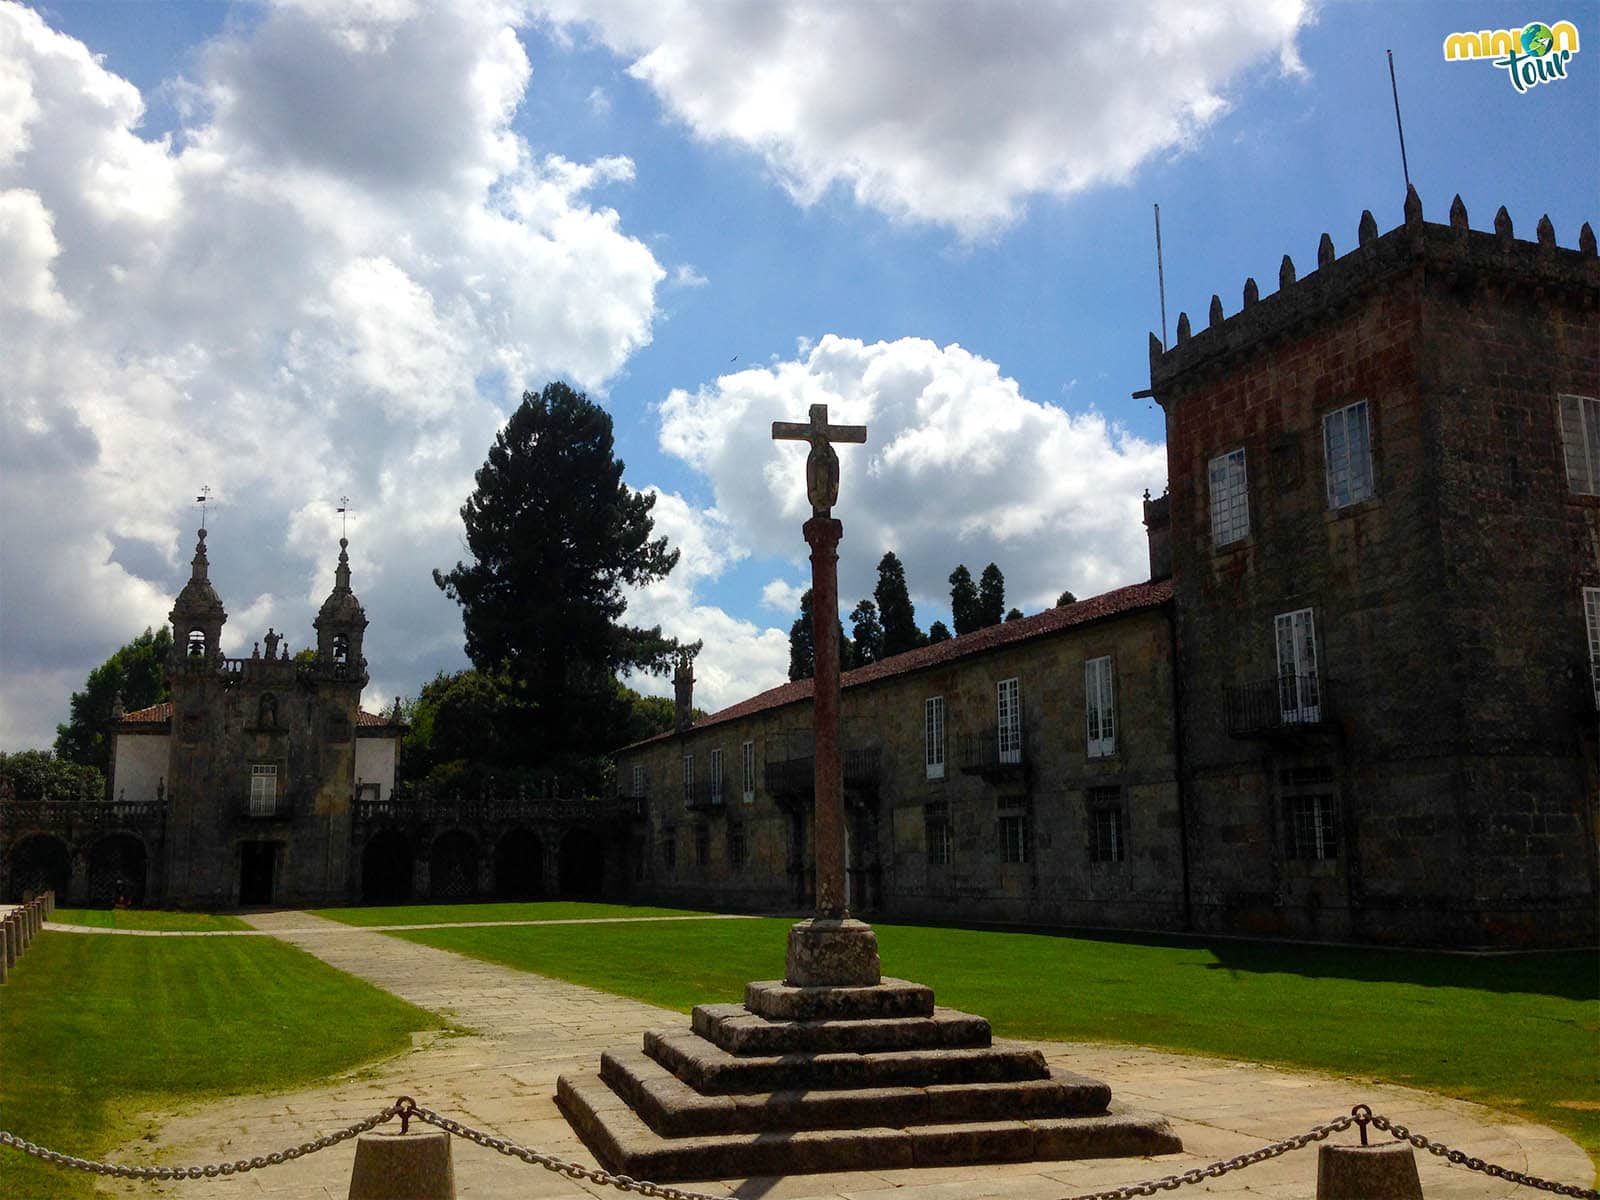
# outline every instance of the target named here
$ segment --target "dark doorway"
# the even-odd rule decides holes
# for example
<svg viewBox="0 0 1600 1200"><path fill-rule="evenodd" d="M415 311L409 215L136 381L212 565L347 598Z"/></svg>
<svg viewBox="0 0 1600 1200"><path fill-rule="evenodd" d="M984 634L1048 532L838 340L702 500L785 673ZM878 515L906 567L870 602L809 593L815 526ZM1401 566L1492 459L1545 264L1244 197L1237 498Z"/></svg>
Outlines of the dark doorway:
<svg viewBox="0 0 1600 1200"><path fill-rule="evenodd" d="M47 890L54 890L60 902L67 899L71 874L70 853L65 843L56 838L44 835L33 835L15 844L10 854L8 901L16 903Z"/></svg>
<svg viewBox="0 0 1600 1200"><path fill-rule="evenodd" d="M409 841L398 832L386 831L377 834L368 842L363 854L362 897L364 902L372 904L396 903L408 900L411 895L412 871L412 853Z"/></svg>
<svg viewBox="0 0 1600 1200"><path fill-rule="evenodd" d="M110 905L122 903L137 905L143 903L146 872L146 852L142 843L136 838L124 834L104 837L95 843L89 853L89 902L95 905Z"/></svg>
<svg viewBox="0 0 1600 1200"><path fill-rule="evenodd" d="M461 831L452 831L441 835L433 842L429 856L429 897L436 900L469 899L477 894L477 847L473 837Z"/></svg>
<svg viewBox="0 0 1600 1200"><path fill-rule="evenodd" d="M241 857L239 903L243 906L268 905L272 903L275 868L279 847L279 843L266 841L242 842L240 849Z"/></svg>
<svg viewBox="0 0 1600 1200"><path fill-rule="evenodd" d="M571 830L562 839L560 850L560 891L563 897L597 899L604 893L605 841L599 833L585 830Z"/></svg>
<svg viewBox="0 0 1600 1200"><path fill-rule="evenodd" d="M537 835L528 830L516 829L508 832L499 840L495 855L495 893L497 898L506 900L539 899L543 893L543 843Z"/></svg>

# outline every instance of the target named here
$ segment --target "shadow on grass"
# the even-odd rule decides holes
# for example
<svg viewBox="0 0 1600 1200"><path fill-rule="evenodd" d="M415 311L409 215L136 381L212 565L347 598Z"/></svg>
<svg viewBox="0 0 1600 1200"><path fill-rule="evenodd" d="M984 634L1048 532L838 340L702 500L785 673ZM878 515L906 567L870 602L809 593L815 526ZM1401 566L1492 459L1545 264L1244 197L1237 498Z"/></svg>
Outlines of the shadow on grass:
<svg viewBox="0 0 1600 1200"><path fill-rule="evenodd" d="M1336 946L1223 937L1094 929L1053 929L1034 926L969 923L921 923L874 921L874 926L995 932L1117 945L1186 950L1207 953L1216 961L1184 964L1195 969L1268 975L1277 974L1367 982L1468 989L1496 993L1542 995L1577 1001L1600 1000L1600 948L1520 953L1487 953Z"/></svg>

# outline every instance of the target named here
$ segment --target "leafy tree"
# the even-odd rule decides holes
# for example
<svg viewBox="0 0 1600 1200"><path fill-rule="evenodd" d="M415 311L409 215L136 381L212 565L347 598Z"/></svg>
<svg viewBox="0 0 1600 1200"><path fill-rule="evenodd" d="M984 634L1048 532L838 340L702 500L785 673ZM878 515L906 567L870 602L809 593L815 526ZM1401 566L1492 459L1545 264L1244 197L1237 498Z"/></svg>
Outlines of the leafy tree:
<svg viewBox="0 0 1600 1200"><path fill-rule="evenodd" d="M679 559L663 537L652 539L654 494L633 492L622 481L623 463L614 457L612 418L584 395L557 381L538 394L528 392L494 441L461 513L473 561L433 575L436 585L461 606L468 655L479 672L505 680L518 711L519 737L500 748L508 764L535 764L594 773L631 714L615 687L619 672L667 673L677 644L658 629L622 625L625 586L643 586L667 576Z"/></svg>
<svg viewBox="0 0 1600 1200"><path fill-rule="evenodd" d="M853 659L856 666L864 666L883 657L884 632L879 622L877 609L872 600L862 599L851 613L851 638L853 645Z"/></svg>
<svg viewBox="0 0 1600 1200"><path fill-rule="evenodd" d="M1006 610L1004 577L997 565L992 562L984 568L979 582L977 612L979 628L1001 623Z"/></svg>
<svg viewBox="0 0 1600 1200"><path fill-rule="evenodd" d="M878 564L878 579L874 595L883 630L881 652L883 657L892 656L925 644L925 636L916 624L914 608L909 596L903 564L891 550L885 553Z"/></svg>
<svg viewBox="0 0 1600 1200"><path fill-rule="evenodd" d="M807 588L801 598L800 615L790 627L790 657L789 680L812 678L815 672L813 609L812 589ZM851 644L845 637L842 622L837 622L838 636L840 644L840 671L849 670L854 664Z"/></svg>
<svg viewBox="0 0 1600 1200"><path fill-rule="evenodd" d="M1061 607L1073 604L1077 602L1077 598L1071 590L1066 590L1061 593L1056 602L1056 607Z"/></svg>
<svg viewBox="0 0 1600 1200"><path fill-rule="evenodd" d="M49 751L25 750L11 753L0 752L0 798L13 798L20 801L32 801L44 799L76 799L81 795L89 800L100 800L105 794L105 779L100 769L66 760Z"/></svg>
<svg viewBox="0 0 1600 1200"><path fill-rule="evenodd" d="M165 626L155 632L149 628L113 653L106 661L89 673L83 691L72 693L68 721L58 726L54 749L56 758L106 771L109 767L110 745L104 730L119 691L126 710L133 711L166 701L169 695L165 672L172 645L171 631Z"/></svg>
<svg viewBox="0 0 1600 1200"><path fill-rule="evenodd" d="M1008 622L1023 618L1024 614L1020 609L1013 607L1006 612L1005 621Z"/></svg>
<svg viewBox="0 0 1600 1200"><path fill-rule="evenodd" d="M951 608L956 636L974 631L982 626L979 616L978 601L978 592L967 567L962 563L948 576L951 587Z"/></svg>
<svg viewBox="0 0 1600 1200"><path fill-rule="evenodd" d="M942 621L936 620L930 626L928 632L928 643L933 644L952 639L951 631Z"/></svg>

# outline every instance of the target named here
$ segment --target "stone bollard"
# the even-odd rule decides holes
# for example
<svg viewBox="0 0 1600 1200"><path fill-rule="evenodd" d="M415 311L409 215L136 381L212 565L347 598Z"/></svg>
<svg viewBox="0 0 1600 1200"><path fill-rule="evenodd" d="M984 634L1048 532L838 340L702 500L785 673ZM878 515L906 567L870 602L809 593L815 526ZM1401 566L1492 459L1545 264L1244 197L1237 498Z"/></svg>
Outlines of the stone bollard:
<svg viewBox="0 0 1600 1200"><path fill-rule="evenodd" d="M54 917L56 906L56 895L53 889L45 892L45 910L44 915L47 920Z"/></svg>
<svg viewBox="0 0 1600 1200"><path fill-rule="evenodd" d="M28 906L28 918L30 926L29 932L30 940L41 930L42 926L41 906L38 899Z"/></svg>
<svg viewBox="0 0 1600 1200"><path fill-rule="evenodd" d="M1413 1149L1408 1143L1399 1140L1375 1145L1323 1145L1319 1147L1316 1200L1423 1200Z"/></svg>
<svg viewBox="0 0 1600 1200"><path fill-rule="evenodd" d="M0 984L6 980L8 972L8 963L7 946L9 942L9 931L4 923L0 923Z"/></svg>
<svg viewBox="0 0 1600 1200"><path fill-rule="evenodd" d="M8 919L11 929L12 959L13 965L16 959L26 949L28 942L27 929L25 919L20 912L13 912Z"/></svg>
<svg viewBox="0 0 1600 1200"><path fill-rule="evenodd" d="M359 1135L347 1200L455 1200L450 1135L443 1131L431 1130L426 1132L399 1133L374 1131Z"/></svg>
<svg viewBox="0 0 1600 1200"><path fill-rule="evenodd" d="M5 963L8 968L15 964L17 954L20 948L17 941L18 936L14 921L8 915L0 924L6 936L0 943L0 950L3 948Z"/></svg>

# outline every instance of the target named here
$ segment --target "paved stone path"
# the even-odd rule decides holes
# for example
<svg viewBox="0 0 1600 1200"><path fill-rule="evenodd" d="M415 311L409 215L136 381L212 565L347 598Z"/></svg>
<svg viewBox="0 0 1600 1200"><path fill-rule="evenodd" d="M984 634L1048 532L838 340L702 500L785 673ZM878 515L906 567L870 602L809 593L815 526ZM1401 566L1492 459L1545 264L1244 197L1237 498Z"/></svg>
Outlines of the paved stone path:
<svg viewBox="0 0 1600 1200"><path fill-rule="evenodd" d="M376 933L447 928L474 928L505 925L510 926L636 923L723 920L754 920L760 918L747 914L689 914L685 915L498 920L357 926L343 924L305 913L306 917L319 924L263 929L174 930L128 929L50 922L45 922L43 927L52 931L81 934L144 937L280 937L288 934L305 932L322 935ZM0 919L5 911L0 907Z"/></svg>
<svg viewBox="0 0 1600 1200"><path fill-rule="evenodd" d="M115 1161L214 1162L278 1150L373 1113L402 1092L449 1116L568 1159L594 1164L553 1104L554 1079L563 1071L594 1068L603 1049L636 1042L645 1030L685 1025L685 1015L298 913L250 916L251 924L474 1032L467 1035L420 1035L412 1052L329 1083L294 1093L231 1100L180 1113L152 1113L146 1138L117 1150ZM1052 1062L1107 1080L1121 1103L1166 1114L1186 1143L1186 1154L1161 1159L893 1170L683 1185L699 1191L751 1200L1049 1200L1184 1170L1302 1131L1364 1101L1412 1129L1503 1165L1566 1183L1591 1184L1594 1167L1575 1143L1548 1128L1499 1116L1485 1108L1395 1086L1310 1075L1243 1063L1105 1045L1038 1043ZM198 1197L345 1197L354 1153L353 1143L235 1179L156 1185L101 1181L102 1194ZM555 1175L458 1140L453 1147L460 1200L618 1196L623 1194ZM1316 1150L1311 1148L1179 1192L1185 1194L1310 1198L1315 1192ZM1423 1153L1418 1163L1428 1200L1485 1200L1535 1194L1452 1166ZM783 947L774 947L775 975Z"/></svg>

